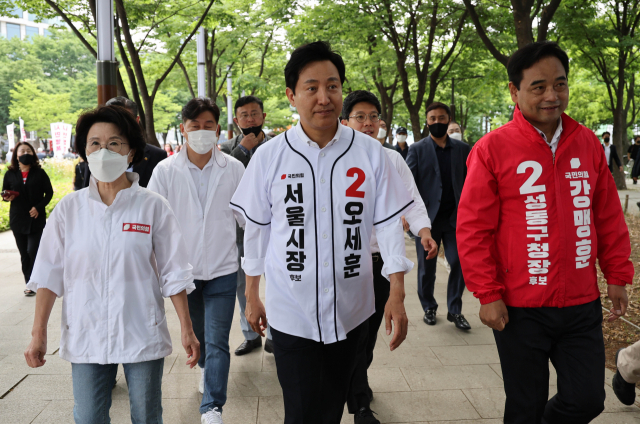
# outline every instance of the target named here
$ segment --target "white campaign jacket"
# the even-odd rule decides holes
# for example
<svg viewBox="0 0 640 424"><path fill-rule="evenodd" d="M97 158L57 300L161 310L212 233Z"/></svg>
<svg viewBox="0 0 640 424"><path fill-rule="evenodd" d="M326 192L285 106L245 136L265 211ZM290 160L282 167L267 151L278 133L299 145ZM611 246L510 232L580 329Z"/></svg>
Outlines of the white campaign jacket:
<svg viewBox="0 0 640 424"><path fill-rule="evenodd" d="M165 199L138 185L138 174L127 172L127 178L133 183L131 187L119 192L111 206L107 207L100 198L95 178L91 177L90 187L65 196L51 214L44 231L28 288L35 291L41 288L47 288L63 299L61 327L60 357L73 363L92 363L105 364L142 362L162 358L173 352L166 320L163 298L195 289L185 246L177 220Z"/></svg>
<svg viewBox="0 0 640 424"><path fill-rule="evenodd" d="M159 163L155 168L148 187L168 200L177 217L186 242L189 261L193 267L194 278L198 280L209 280L236 272L238 268L236 240L236 226L233 211L229 208L229 203L244 173L244 166L236 159L219 151L214 147L213 169L209 183L204 217L194 182L188 167L187 148ZM239 224L244 227L244 222L240 216Z"/></svg>

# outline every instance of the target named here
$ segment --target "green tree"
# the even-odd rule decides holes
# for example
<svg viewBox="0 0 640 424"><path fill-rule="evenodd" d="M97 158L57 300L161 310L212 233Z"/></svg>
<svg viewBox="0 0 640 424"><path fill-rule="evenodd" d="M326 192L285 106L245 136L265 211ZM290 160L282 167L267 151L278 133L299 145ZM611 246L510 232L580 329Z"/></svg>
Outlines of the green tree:
<svg viewBox="0 0 640 424"><path fill-rule="evenodd" d="M71 104L69 93L59 94L48 94L39 89L34 80L20 80L10 92L11 96L10 115L11 119L17 122L20 117L25 121L25 131L37 131L41 136L51 129L49 124L64 121L68 123L75 123L78 114L70 112Z"/></svg>

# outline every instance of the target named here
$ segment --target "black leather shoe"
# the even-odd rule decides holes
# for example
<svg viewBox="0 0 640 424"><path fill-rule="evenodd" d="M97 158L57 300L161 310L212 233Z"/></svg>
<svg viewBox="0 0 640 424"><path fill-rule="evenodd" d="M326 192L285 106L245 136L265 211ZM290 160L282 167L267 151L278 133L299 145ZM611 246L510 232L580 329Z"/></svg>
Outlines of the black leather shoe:
<svg viewBox="0 0 640 424"><path fill-rule="evenodd" d="M265 342L264 348L265 352L272 354L273 354L273 345L272 340L271 340L267 338Z"/></svg>
<svg viewBox="0 0 640 424"><path fill-rule="evenodd" d="M380 424L380 421L373 416L374 412L367 408L362 406L354 415L354 424Z"/></svg>
<svg viewBox="0 0 640 424"><path fill-rule="evenodd" d="M423 320L427 325L435 325L436 323L436 309L428 309L425 313Z"/></svg>
<svg viewBox="0 0 640 424"><path fill-rule="evenodd" d="M447 316L447 320L451 322L454 322L456 327L459 329L464 330L470 330L471 328L470 324L468 322L462 314L454 314L448 313Z"/></svg>
<svg viewBox="0 0 640 424"><path fill-rule="evenodd" d="M249 353L255 349L262 346L262 341L260 336L252 340L245 340L235 351L235 356L241 356Z"/></svg>
<svg viewBox="0 0 640 424"><path fill-rule="evenodd" d="M629 405L633 405L635 400L636 395L635 388L635 384L629 383L624 380L618 370L617 371L613 378L612 385L614 392L622 404ZM616 367L618 362L618 355L622 349L617 351L615 359L616 359Z"/></svg>

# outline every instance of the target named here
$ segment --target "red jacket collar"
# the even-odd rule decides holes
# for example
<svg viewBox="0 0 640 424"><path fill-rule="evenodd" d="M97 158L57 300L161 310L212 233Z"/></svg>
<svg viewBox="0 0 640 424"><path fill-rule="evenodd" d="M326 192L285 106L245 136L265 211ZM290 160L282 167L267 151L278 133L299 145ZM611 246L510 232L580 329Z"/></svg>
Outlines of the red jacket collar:
<svg viewBox="0 0 640 424"><path fill-rule="evenodd" d="M543 141L538 132L531 123L525 119L518 105L516 103L513 120L516 125L527 135L529 140L534 141L539 140ZM563 129L560 141L561 142L574 133L580 126L578 122L569 117L565 112L561 116Z"/></svg>

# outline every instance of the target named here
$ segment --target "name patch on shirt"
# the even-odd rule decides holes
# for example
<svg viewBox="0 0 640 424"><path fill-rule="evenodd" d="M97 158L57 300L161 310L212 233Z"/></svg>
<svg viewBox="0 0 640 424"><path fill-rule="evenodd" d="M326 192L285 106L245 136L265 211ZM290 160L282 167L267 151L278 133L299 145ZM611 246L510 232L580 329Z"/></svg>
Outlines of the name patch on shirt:
<svg viewBox="0 0 640 424"><path fill-rule="evenodd" d="M141 233L150 234L150 227L149 225L130 223L124 223L123 226L123 232L137 232Z"/></svg>

